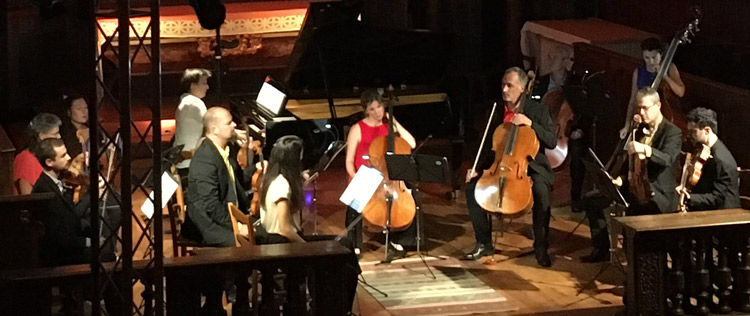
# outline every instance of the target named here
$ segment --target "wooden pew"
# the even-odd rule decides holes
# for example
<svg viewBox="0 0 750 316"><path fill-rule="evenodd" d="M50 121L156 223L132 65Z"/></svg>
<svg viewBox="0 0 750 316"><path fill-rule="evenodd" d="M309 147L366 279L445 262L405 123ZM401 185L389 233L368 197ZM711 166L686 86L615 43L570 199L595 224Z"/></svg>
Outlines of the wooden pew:
<svg viewBox="0 0 750 316"><path fill-rule="evenodd" d="M169 315L180 315L171 311L180 310L179 302L182 295L194 295L196 277L214 271L234 271L238 277L246 280L252 270L284 268L289 269L312 269L316 271L329 271L331 278L317 282L314 305L319 315L346 315L346 305L341 278L345 263L352 253L339 243L334 241L319 241L319 242L266 245L237 248L214 248L201 250L194 256L171 258L164 258L164 273L166 281L167 310ZM0 271L0 294L2 298L0 305L0 315L50 315L50 287L64 284L68 286L79 285L85 287L90 283L91 270L88 264L48 268L23 269ZM147 275L152 266L148 260L133 261L133 269L142 275ZM115 267L113 263L104 264L106 271L120 270L121 266Z"/></svg>
<svg viewBox="0 0 750 316"><path fill-rule="evenodd" d="M43 224L33 219L33 213L37 210L47 206L50 200L54 199L54 193L33 194L21 196L5 195L0 196L0 270L37 267L39 265L38 244L44 233L44 228Z"/></svg>
<svg viewBox="0 0 750 316"><path fill-rule="evenodd" d="M679 314L685 304L695 311L726 313L733 311L744 313L750 312L750 211L742 209L723 210L620 217L615 219L624 229L628 262L625 299L627 315L650 315ZM717 295L719 302L714 305L712 295ZM671 269L667 265L667 253L671 259ZM672 303L668 307L668 298ZM689 303L694 298L695 304Z"/></svg>

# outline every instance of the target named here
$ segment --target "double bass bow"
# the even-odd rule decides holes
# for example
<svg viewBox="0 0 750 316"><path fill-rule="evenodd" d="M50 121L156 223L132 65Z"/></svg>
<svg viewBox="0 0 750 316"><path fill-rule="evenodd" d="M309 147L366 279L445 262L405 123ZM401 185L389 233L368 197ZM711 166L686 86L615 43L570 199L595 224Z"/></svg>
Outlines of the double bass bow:
<svg viewBox="0 0 750 316"><path fill-rule="evenodd" d="M370 144L368 153L370 165L382 173L385 178L362 211L362 215L367 226L390 231L402 231L410 226L416 213L416 205L414 199L403 181L389 180L385 156L391 154L407 155L411 153L411 146L402 138L395 135L393 124L393 107L392 103L393 95L391 92L387 103L388 117L383 116L388 125L388 135L376 137Z"/></svg>
<svg viewBox="0 0 750 316"><path fill-rule="evenodd" d="M535 157L539 149L539 141L533 129L529 126L519 126L506 121L496 128L493 134L493 149L495 153L495 159L491 166L485 170L475 186L475 199L480 206L490 212L514 216L522 215L533 207L532 181L527 173L529 160ZM530 71L528 83L524 94L520 96L517 113L523 113L524 99L528 98L534 81L534 74ZM472 170L476 169L479 157L496 108L495 103L487 126Z"/></svg>

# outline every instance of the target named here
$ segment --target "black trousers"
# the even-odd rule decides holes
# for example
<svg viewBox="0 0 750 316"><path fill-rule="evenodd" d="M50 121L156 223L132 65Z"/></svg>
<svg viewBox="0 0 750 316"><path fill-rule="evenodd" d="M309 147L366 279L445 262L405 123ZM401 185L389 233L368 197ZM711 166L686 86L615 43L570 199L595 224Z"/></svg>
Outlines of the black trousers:
<svg viewBox="0 0 750 316"><path fill-rule="evenodd" d="M596 250L605 251L609 250L610 246L609 232L604 213L610 211L609 205L613 202L609 199L604 197L593 197L586 200L584 204L584 208L588 217L592 241L592 245ZM645 204L631 204L627 211L627 215L642 215L659 214L659 207L652 201Z"/></svg>
<svg viewBox="0 0 750 316"><path fill-rule="evenodd" d="M568 155L570 160L569 169L570 167L571 189L570 187L571 201L574 203L580 200L581 198L582 189L585 177L585 166L582 160L585 158L588 152L588 142L582 138L575 140L569 140Z"/></svg>
<svg viewBox="0 0 750 316"><path fill-rule="evenodd" d="M534 249L540 251L547 251L549 244L548 238L549 232L549 224L551 216L550 201L550 185L539 174L533 173L530 175L533 182L532 189L534 204L532 208L534 243ZM474 196L476 181L473 181L467 184L466 189L467 207L475 232L475 236L477 244L482 244L494 247L491 234L492 231L491 222L487 212L478 204Z"/></svg>

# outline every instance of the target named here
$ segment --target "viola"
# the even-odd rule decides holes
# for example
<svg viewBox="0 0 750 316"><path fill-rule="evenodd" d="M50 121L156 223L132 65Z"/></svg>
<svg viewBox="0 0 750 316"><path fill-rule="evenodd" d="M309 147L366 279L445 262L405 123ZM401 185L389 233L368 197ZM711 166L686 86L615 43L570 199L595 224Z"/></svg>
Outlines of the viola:
<svg viewBox="0 0 750 316"><path fill-rule="evenodd" d="M254 150L255 154L260 157L260 168L257 169L253 175L251 181L251 186L254 193L251 202L250 207L250 211L252 215L257 217L260 216L260 208L259 204L260 200L260 185L262 182L262 178L265 173L265 167L263 163L264 160L262 146L260 141L253 141ZM252 164L247 157L245 165Z"/></svg>
<svg viewBox="0 0 750 316"><path fill-rule="evenodd" d="M519 216L530 210L533 206L532 180L527 173L529 161L535 157L539 149L539 142L533 129L529 126L520 126L507 122L498 126L493 133L493 149L495 153L494 163L487 169L483 173L476 185L475 192L475 199L480 206L490 212L514 216ZM533 78L533 72L529 77L529 85L526 89L526 95L521 97L518 113L523 113L524 99L528 98L528 93L532 90Z"/></svg>
<svg viewBox="0 0 750 316"><path fill-rule="evenodd" d="M696 153L687 153L683 166L680 184L680 186L685 189L679 193L679 211L683 213L687 211L687 202L686 198L691 189L698 183L702 174L703 165L711 158L711 149L708 145L703 144L700 150Z"/></svg>
<svg viewBox="0 0 750 316"><path fill-rule="evenodd" d="M244 169L253 164L253 157L249 153L248 147L252 145L254 154L260 157L261 167L256 170L251 179L251 188L254 193L250 205L250 213L256 217L260 215L260 209L259 205L260 199L260 185L262 182L262 177L265 173L264 163L262 142L255 140L240 148L237 155L237 160L240 167ZM242 122L246 134L249 138L249 127L243 117Z"/></svg>

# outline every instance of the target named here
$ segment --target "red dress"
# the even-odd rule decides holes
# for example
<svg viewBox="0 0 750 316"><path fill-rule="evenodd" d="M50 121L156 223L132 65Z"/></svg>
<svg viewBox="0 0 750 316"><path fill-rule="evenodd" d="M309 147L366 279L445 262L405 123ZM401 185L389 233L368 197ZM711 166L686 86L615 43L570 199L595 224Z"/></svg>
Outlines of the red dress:
<svg viewBox="0 0 750 316"><path fill-rule="evenodd" d="M360 127L361 137L360 141L357 146L355 154L354 167L355 165L355 171L358 170L363 165L368 163L367 159L363 158L363 156L368 155L370 143L378 136L388 136L388 126L385 124L381 124L377 126L371 126L367 124L363 121L360 121L356 124Z"/></svg>
<svg viewBox="0 0 750 316"><path fill-rule="evenodd" d="M29 184L33 186L36 182L41 174L43 169L37 158L27 149L18 154L15 158L14 163L14 175L13 179L14 183L20 179L26 180ZM19 193L14 190L15 194Z"/></svg>

